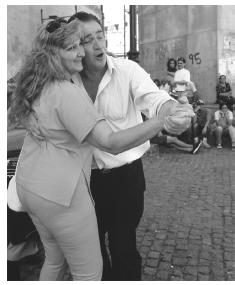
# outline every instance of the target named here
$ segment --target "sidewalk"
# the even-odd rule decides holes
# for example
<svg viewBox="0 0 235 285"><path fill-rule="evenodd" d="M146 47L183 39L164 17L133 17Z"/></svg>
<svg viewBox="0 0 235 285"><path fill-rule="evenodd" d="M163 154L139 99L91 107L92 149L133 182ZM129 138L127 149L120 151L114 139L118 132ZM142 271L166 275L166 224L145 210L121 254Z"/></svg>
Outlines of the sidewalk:
<svg viewBox="0 0 235 285"><path fill-rule="evenodd" d="M195 155L188 154L164 147L153 146L151 151L143 158L147 187L145 194L145 210L137 232L137 244L143 259L143 269L142 280L208 280L212 281L219 280L235 280L235 238L234 234L235 218L235 153L228 148L219 150L214 148L208 150L202 149ZM41 251L41 261L36 264L23 263L21 267L22 280L38 280L42 259ZM64 280L71 280L69 272Z"/></svg>
<svg viewBox="0 0 235 285"><path fill-rule="evenodd" d="M235 238L234 234L235 216L235 153L228 149L218 150L214 148L207 150L203 149L196 155L184 154L172 149L161 147L158 153L153 153L144 159L144 163L147 185L147 190L145 194L145 210L143 218L139 226L137 237L138 244L143 260L143 280L235 280Z"/></svg>

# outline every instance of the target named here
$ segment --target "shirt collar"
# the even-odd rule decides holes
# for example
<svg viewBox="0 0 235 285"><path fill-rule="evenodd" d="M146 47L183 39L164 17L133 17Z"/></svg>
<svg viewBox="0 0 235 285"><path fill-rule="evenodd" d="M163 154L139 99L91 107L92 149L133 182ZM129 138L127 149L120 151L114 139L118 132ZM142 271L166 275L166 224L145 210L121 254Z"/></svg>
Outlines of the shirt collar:
<svg viewBox="0 0 235 285"><path fill-rule="evenodd" d="M106 55L107 59L107 70L110 75L112 74L113 70L116 70L116 67L113 60L113 57ZM80 74L78 73L77 73L72 76L72 78L73 82L78 85L83 86L83 85Z"/></svg>
<svg viewBox="0 0 235 285"><path fill-rule="evenodd" d="M111 75L113 71L113 70L117 69L116 68L114 64L113 57L106 55L107 59L107 63L108 69L106 70L108 70Z"/></svg>

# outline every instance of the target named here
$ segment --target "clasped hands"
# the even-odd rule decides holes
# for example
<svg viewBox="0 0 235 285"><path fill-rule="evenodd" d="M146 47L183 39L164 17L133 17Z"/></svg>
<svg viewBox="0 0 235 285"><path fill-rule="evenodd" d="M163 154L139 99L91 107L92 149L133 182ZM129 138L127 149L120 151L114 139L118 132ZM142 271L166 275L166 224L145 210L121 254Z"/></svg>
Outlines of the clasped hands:
<svg viewBox="0 0 235 285"><path fill-rule="evenodd" d="M174 100L169 100L163 104L158 112L157 117L159 120L163 122L163 127L169 134L178 135L182 133L189 128L190 124L191 124L191 120L195 115L192 106L188 103L181 104L181 103Z"/></svg>

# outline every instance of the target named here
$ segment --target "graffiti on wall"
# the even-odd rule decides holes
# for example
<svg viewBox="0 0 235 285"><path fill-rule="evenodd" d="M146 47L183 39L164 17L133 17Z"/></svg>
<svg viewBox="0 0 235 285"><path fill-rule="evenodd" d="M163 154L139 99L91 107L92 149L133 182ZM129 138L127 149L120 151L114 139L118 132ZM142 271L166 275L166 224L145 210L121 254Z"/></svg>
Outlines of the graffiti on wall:
<svg viewBox="0 0 235 285"><path fill-rule="evenodd" d="M188 56L189 59L193 65L196 64L201 64L202 60L201 62L200 53L201 52L196 52L198 53L190 53Z"/></svg>

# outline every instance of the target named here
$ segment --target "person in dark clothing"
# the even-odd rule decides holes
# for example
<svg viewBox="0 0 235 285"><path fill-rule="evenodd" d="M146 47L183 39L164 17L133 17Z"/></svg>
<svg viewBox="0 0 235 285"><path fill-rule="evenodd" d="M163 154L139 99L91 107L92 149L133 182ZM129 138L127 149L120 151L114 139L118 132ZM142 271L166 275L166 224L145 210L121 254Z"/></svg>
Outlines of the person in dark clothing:
<svg viewBox="0 0 235 285"><path fill-rule="evenodd" d="M210 109L200 107L205 104L204 103L202 100L199 100L193 103L193 105L194 111L196 116L194 117L193 121L194 135L194 139L196 143L199 139L200 140L202 141L202 145L206 148L210 148L210 146L207 141L208 134L209 130L209 126L212 116Z"/></svg>
<svg viewBox="0 0 235 285"><path fill-rule="evenodd" d="M216 87L216 94L217 98L216 103L220 105L223 103L225 103L232 112L233 110L233 104L235 104L235 99L232 95L232 90L230 85L227 81L226 83L226 77L225 75L221 75L219 78L219 82Z"/></svg>

